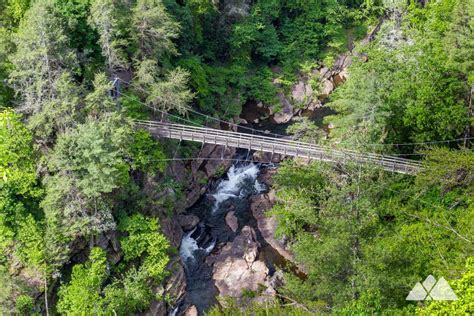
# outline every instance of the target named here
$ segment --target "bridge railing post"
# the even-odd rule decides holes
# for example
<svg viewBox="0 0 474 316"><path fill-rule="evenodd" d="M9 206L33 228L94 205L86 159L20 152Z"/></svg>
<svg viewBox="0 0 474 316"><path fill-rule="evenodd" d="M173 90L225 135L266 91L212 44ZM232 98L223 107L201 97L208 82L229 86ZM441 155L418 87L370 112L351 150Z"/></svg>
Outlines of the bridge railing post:
<svg viewBox="0 0 474 316"><path fill-rule="evenodd" d="M271 138L266 136L240 133L200 127L188 126L181 124L176 124L163 122L159 123L147 120L137 120L133 123L140 128L147 128L158 132L159 137L168 137L172 139L198 141L204 144L212 144L224 146L223 155L228 146L235 146L237 143L237 148L244 148L248 147L249 153L252 149L257 150L271 152L273 158L276 151L285 155L291 155L297 157L306 157L309 159L319 159L321 160L347 162L352 161L365 165L370 164L376 164L381 166L385 171L396 173L416 174L422 167L420 163L412 160L379 154L364 153L353 150L338 149L308 143L291 141L293 140Z"/></svg>

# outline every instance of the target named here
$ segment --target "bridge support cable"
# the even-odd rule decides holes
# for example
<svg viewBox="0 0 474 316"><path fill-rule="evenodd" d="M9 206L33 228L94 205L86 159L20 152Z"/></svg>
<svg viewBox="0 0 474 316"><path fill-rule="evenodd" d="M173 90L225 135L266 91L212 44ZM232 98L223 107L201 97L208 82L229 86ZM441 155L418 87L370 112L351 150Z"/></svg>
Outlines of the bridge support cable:
<svg viewBox="0 0 474 316"><path fill-rule="evenodd" d="M161 123L142 121L136 121L137 126L146 128L162 137L187 140L246 149L250 152L252 150L257 150L272 153L272 157L275 153L291 156L300 157L330 162L340 162L347 163L348 161L367 165L378 165L388 171L410 174L415 173L421 169L420 162L402 158L369 153L363 153L352 150L342 150L288 139L276 138L266 136L252 135L230 131L168 123Z"/></svg>

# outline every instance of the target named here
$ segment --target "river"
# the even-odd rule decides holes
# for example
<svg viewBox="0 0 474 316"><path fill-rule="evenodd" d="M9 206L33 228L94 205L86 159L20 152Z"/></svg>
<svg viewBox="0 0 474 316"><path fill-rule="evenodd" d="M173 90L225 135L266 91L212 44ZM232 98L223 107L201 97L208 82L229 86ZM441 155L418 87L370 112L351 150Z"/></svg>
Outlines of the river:
<svg viewBox="0 0 474 316"><path fill-rule="evenodd" d="M169 315L179 315L184 306L195 305L200 314L216 304L219 293L212 278L212 267L206 263L206 257L213 251L218 251L221 246L232 240L240 233L240 229L246 225L256 228L256 222L250 210L249 197L257 193L265 192L268 188L257 180L259 173L266 168L275 168L268 164L260 164L249 161L247 162L237 162L232 165L224 176L212 183L206 195L202 197L194 206L187 210L187 214L197 215L201 221L194 229L187 231L182 239L179 253L184 264L187 282L186 295L175 310ZM262 254L268 262L270 272L274 272L273 262L280 260L273 249L269 248L256 229L259 241L262 246ZM229 211L233 211L238 220L239 228L235 233L226 223L225 216Z"/></svg>

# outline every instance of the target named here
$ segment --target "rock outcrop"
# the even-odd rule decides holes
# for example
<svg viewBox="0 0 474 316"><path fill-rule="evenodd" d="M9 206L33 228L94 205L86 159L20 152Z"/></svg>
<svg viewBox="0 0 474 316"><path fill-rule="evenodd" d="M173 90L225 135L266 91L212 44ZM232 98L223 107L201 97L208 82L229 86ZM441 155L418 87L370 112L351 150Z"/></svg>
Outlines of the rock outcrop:
<svg viewBox="0 0 474 316"><path fill-rule="evenodd" d="M187 231L191 230L199 223L199 219L197 216L193 215L178 215L177 217L177 221L183 230Z"/></svg>
<svg viewBox="0 0 474 316"><path fill-rule="evenodd" d="M226 223L231 229L234 233L237 232L238 228L238 220L236 216L234 211L230 211L226 214L225 219Z"/></svg>
<svg viewBox="0 0 474 316"><path fill-rule="evenodd" d="M185 293L186 287L186 278L183 266L178 257L177 259L169 264L168 272L169 270L171 272L169 278L165 281L164 285L154 290L154 292L162 298L169 297L173 298L174 302L179 302ZM159 301L155 299L151 304L149 310L142 315L163 316L168 314L169 308L168 304L165 299Z"/></svg>
<svg viewBox="0 0 474 316"><path fill-rule="evenodd" d="M253 196L251 199L250 205L253 215L257 222L258 228L262 236L268 244L270 244L281 256L290 261L293 261L294 259L290 251L286 247L284 241L279 239L275 238L275 234L278 224L278 222L275 216L267 217L266 211L270 210L276 202L275 191L271 190L270 192Z"/></svg>
<svg viewBox="0 0 474 316"><path fill-rule="evenodd" d="M292 92L292 96L293 100L297 102L302 104L307 101L313 96L313 90L310 84L307 84L305 81L301 80L293 87Z"/></svg>
<svg viewBox="0 0 474 316"><path fill-rule="evenodd" d="M171 246L176 248L179 247L183 235L183 231L176 218L174 217L170 218L166 217L160 219L160 223L161 229L163 233L167 238L170 242Z"/></svg>
<svg viewBox="0 0 474 316"><path fill-rule="evenodd" d="M185 316L198 316L198 311L196 307L197 306L192 305L190 306L185 310L184 315Z"/></svg>
<svg viewBox="0 0 474 316"><path fill-rule="evenodd" d="M221 4L221 12L223 13L227 20L234 20L239 19L248 15L249 14L250 6L250 0L224 0Z"/></svg>
<svg viewBox="0 0 474 316"><path fill-rule="evenodd" d="M256 151L253 155L253 160L257 162L270 163L277 163L281 162L282 158L282 155L275 153L274 154L267 152Z"/></svg>
<svg viewBox="0 0 474 316"><path fill-rule="evenodd" d="M221 296L228 296L236 298L240 298L244 290L258 291L260 286L267 283L267 278L269 271L264 262L257 259L260 245L257 240L255 232L250 226L244 226L239 234L233 241L228 243L216 254L208 257L205 262L213 266L213 278Z"/></svg>
<svg viewBox="0 0 474 316"><path fill-rule="evenodd" d="M264 113L257 118L249 121L258 124L269 117L274 124L286 124L298 116L304 111L314 111L322 106L322 103L326 101L335 88L347 79L348 73L347 69L351 65L353 56L350 52L337 57L333 67L329 68L323 66L313 70L307 74L300 74L299 79L292 88L290 96L285 94L281 84L277 79L273 79L273 84L277 90L277 104L269 105L262 104L261 102L257 104L258 111ZM272 71L277 74L282 70L277 67L273 67Z"/></svg>
<svg viewBox="0 0 474 316"><path fill-rule="evenodd" d="M183 172L188 173L187 176L182 176L183 182L180 182L187 187L185 204L183 208L189 208L197 202L201 195L205 193L209 179L227 170L231 166L232 162L229 158L233 157L236 152L235 148L220 146L209 144L205 144L202 148L198 155L198 159L193 160L190 165L191 172L183 165L176 169L181 169L178 171L173 169L172 174L180 174ZM200 157L212 159L199 159Z"/></svg>
<svg viewBox="0 0 474 316"><path fill-rule="evenodd" d="M292 118L294 114L293 109L293 107L290 102L283 93L279 93L278 95L279 101L280 99L280 104L271 108L270 113L274 113L272 117L274 122L277 124L281 124L289 122ZM280 108L277 112L276 109L277 107L281 107Z"/></svg>

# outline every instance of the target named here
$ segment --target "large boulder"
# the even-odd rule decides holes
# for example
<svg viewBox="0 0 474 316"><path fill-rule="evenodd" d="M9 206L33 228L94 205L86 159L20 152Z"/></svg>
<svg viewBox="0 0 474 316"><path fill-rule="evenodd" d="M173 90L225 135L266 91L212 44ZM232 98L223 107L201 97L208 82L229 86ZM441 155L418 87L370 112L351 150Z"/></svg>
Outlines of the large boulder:
<svg viewBox="0 0 474 316"><path fill-rule="evenodd" d="M343 54L343 55L338 56L333 67L333 75L332 80L333 82L336 87L346 80L348 76L348 67L352 64L352 60L353 60L352 56L350 55Z"/></svg>
<svg viewBox="0 0 474 316"><path fill-rule="evenodd" d="M208 178L215 176L220 172L226 170L231 166L232 162L230 159L234 156L236 152L236 148L220 146L216 146L207 157L211 159L207 160L203 168ZM222 160L219 159L222 158Z"/></svg>
<svg viewBox="0 0 474 316"><path fill-rule="evenodd" d="M198 311L195 305L193 305L189 306L186 310L185 309L184 316L198 316Z"/></svg>
<svg viewBox="0 0 474 316"><path fill-rule="evenodd" d="M273 117L273 121L277 124L283 124L289 122L292 118L294 113L293 112L293 107L289 101L283 93L279 93L278 96L280 101L280 105L281 109L277 112L273 106L271 112L274 112Z"/></svg>
<svg viewBox="0 0 474 316"><path fill-rule="evenodd" d="M183 230L187 231L191 230L199 223L199 219L197 216L193 215L178 215L177 218L178 223L182 228Z"/></svg>
<svg viewBox="0 0 474 316"><path fill-rule="evenodd" d="M278 226L278 222L275 216L267 217L266 211L270 210L276 202L275 190L272 189L267 193L256 195L251 197L250 202L250 206L253 215L257 222L258 228L262 236L268 244L270 244L281 256L290 261L294 260L293 256L287 248L283 240L275 239L275 233Z"/></svg>
<svg viewBox="0 0 474 316"><path fill-rule="evenodd" d="M206 173L200 170L197 170L193 177L193 179L189 185L187 190L186 193L186 203L185 207L188 208L195 204L199 199L202 193L203 189L205 190L205 186L204 186L207 182L208 177L207 177Z"/></svg>
<svg viewBox="0 0 474 316"><path fill-rule="evenodd" d="M264 262L257 259L259 250L259 244L257 240L255 231L250 226L244 226L239 234L233 241L226 244L219 253L208 257L206 260L208 264L213 264L213 278L221 296L228 296L236 298L240 298L243 290L258 291L261 284L265 284L269 271Z"/></svg>
<svg viewBox="0 0 474 316"><path fill-rule="evenodd" d="M335 88L333 82L329 79L322 79L321 84L321 90L319 94L319 98L321 101L325 101L327 99L334 89Z"/></svg>
<svg viewBox="0 0 474 316"><path fill-rule="evenodd" d="M238 219L235 215L235 211L231 211L226 214L225 219L226 224L230 227L233 232L235 233L238 229L239 224L238 223Z"/></svg>
<svg viewBox="0 0 474 316"><path fill-rule="evenodd" d="M264 168L259 174L257 178L258 182L264 184L269 187L271 187L273 183L273 177L277 172L278 171L277 168Z"/></svg>
<svg viewBox="0 0 474 316"><path fill-rule="evenodd" d="M181 242L182 236L183 238L183 231L177 220L174 218L172 218L165 217L160 219L160 223L163 234L166 236L172 246L178 248Z"/></svg>
<svg viewBox="0 0 474 316"><path fill-rule="evenodd" d="M297 102L302 104L307 102L311 99L313 94L313 90L311 86L308 82L304 80L301 80L293 87L292 92L292 98Z"/></svg>

